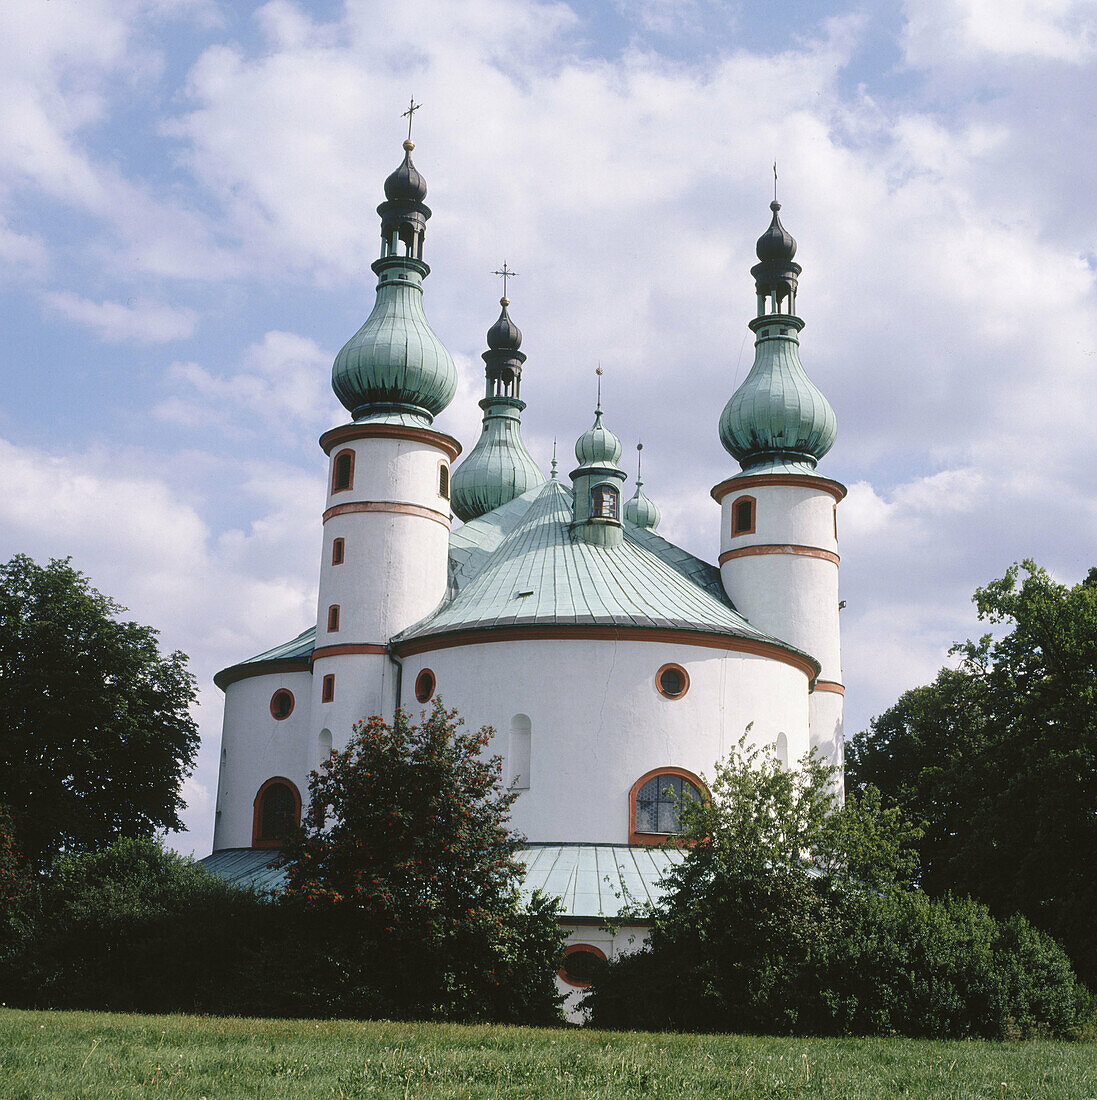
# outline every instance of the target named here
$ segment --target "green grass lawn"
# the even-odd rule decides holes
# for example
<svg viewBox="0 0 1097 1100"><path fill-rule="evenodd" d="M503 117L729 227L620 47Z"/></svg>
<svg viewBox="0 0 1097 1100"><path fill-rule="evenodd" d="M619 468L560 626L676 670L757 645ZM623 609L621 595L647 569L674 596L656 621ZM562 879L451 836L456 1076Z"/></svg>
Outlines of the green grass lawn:
<svg viewBox="0 0 1097 1100"><path fill-rule="evenodd" d="M1054 1100L1097 1100L1097 1044L948 1042L877 1039L821 1040L627 1033L376 1022L288 1021L1 1010L0 1015L0 1096L5 1100L64 1097L301 1098L326 1097L468 1098L663 1097L679 1100L695 1097L748 1098L821 1097L849 1100L996 1098Z"/></svg>

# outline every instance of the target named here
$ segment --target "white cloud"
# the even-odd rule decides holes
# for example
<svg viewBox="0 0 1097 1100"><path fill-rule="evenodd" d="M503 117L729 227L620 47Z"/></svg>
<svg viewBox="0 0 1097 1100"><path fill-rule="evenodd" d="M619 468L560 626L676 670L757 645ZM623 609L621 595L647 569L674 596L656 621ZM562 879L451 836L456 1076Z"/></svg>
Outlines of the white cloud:
<svg viewBox="0 0 1097 1100"><path fill-rule="evenodd" d="M904 7L908 20L905 35L908 59L914 64L932 66L944 59L962 61L965 65L988 56L1005 60L1030 59L1079 65L1094 56L1097 6L1092 0L906 0Z"/></svg>
<svg viewBox="0 0 1097 1100"><path fill-rule="evenodd" d="M43 298L47 305L73 322L90 328L100 339L110 342L132 342L150 344L174 341L188 337L192 334L197 323L197 314L191 309L135 298L124 303L109 301L93 301L68 291L45 292Z"/></svg>
<svg viewBox="0 0 1097 1100"><path fill-rule="evenodd" d="M332 425L336 406L330 390L330 373L333 354L320 348L314 341L291 332L267 331L262 341L247 348L239 371L223 377L194 362L174 363L169 378L183 390L159 404L153 412L158 418L192 428L209 423L227 430L238 430L243 413L250 424L277 428L280 434L296 433Z"/></svg>

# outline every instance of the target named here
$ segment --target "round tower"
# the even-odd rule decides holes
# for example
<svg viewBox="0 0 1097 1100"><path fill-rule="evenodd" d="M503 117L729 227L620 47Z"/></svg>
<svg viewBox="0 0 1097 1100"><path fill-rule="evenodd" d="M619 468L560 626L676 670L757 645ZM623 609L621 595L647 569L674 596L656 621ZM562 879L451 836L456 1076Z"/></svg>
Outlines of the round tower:
<svg viewBox="0 0 1097 1100"><path fill-rule="evenodd" d="M313 672L313 723L320 734L310 755L311 768L325 750L342 746L359 718L409 704L410 686L400 683L400 668L387 651L389 638L432 612L444 598L447 585L450 521L450 465L460 453L460 444L431 427L434 416L446 407L456 391L457 373L451 357L429 325L422 307L423 282L430 270L422 257L426 223L432 213L424 204L427 185L410 160L413 143L407 139L403 164L385 181L385 201L377 208L381 219L381 251L371 268L378 276L375 305L368 319L335 358L332 387L353 421L324 433L319 442L329 461Z"/></svg>
<svg viewBox="0 0 1097 1100"><path fill-rule="evenodd" d="M488 350L482 354L485 364L486 386L485 397L478 403L484 413L482 434L469 454L454 471L452 481L452 509L464 523L485 514L545 482L544 476L530 455L521 436L521 413L527 406L520 398L521 375L526 356L520 350L523 335L508 314L509 300L504 291L499 318L487 333ZM504 278L514 275L503 265Z"/></svg>
<svg viewBox="0 0 1097 1100"><path fill-rule="evenodd" d="M757 244L758 263L751 270L756 285L757 315L749 324L756 337L753 369L724 408L718 427L723 445L743 469L711 490L722 509L720 566L723 585L730 599L752 625L815 656L822 666L809 699L810 742L828 762L840 767L843 759L842 707L844 691L841 674L838 583L837 506L846 494L844 485L815 473L818 461L829 451L836 438L836 418L828 401L809 379L799 359L799 334L804 324L795 311L800 265L793 261L797 244L779 220L780 203L772 202L772 222Z"/></svg>

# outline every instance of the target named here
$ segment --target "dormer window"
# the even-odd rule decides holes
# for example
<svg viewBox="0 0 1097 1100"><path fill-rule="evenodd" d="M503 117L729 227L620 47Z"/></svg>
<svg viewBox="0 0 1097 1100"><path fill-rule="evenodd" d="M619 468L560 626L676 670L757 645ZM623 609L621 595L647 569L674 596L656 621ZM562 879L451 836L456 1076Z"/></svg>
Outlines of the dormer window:
<svg viewBox="0 0 1097 1100"><path fill-rule="evenodd" d="M592 491L592 516L597 519L611 520L616 521L619 517L619 496L617 491L613 486L601 485L595 487Z"/></svg>

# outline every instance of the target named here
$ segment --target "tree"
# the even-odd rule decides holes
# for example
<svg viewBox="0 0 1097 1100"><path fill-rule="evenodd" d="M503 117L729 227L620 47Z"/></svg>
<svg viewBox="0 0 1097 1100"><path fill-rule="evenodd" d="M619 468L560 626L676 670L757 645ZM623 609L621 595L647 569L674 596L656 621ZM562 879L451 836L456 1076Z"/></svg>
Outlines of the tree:
<svg viewBox="0 0 1097 1100"><path fill-rule="evenodd" d="M1003 917L1018 910L1065 945L1084 981L1097 982L1097 937L1091 917L1097 905L1097 600L1097 568L1073 588L1055 582L1033 562L1025 561L974 594L980 618L1005 630L955 647L962 659L959 669L943 669L933 684L910 691L850 743L846 784L852 789L871 783L880 788L885 802L926 823L920 851L926 889L934 894L971 893Z"/></svg>
<svg viewBox="0 0 1097 1100"><path fill-rule="evenodd" d="M342 1010L359 1014L550 1022L559 1016L554 975L563 946L556 920L557 903L536 895L527 910L522 908L517 887L524 868L515 856L523 840L508 828L509 809L517 794L502 790L500 758L482 756L494 731L463 732L457 715L437 702L418 725L400 710L391 725L377 715L357 724L352 741L310 776L308 811L301 830L287 845L285 901L312 910L324 922L342 968L339 980L347 991Z"/></svg>
<svg viewBox="0 0 1097 1100"><path fill-rule="evenodd" d="M88 579L65 560L54 560L44 569L22 554L0 566L0 801L10 807L15 836L30 867L40 870L60 852L95 849L121 836L148 836L162 829L182 829L180 783L192 768L200 737L188 710L196 692L182 652L164 656L158 651L156 630L117 618L125 609L90 586Z"/></svg>
<svg viewBox="0 0 1097 1100"><path fill-rule="evenodd" d="M1002 926L983 907L965 899L940 901L912 888L918 832L872 790L854 794L839 808L831 798L833 771L809 755L791 770L744 742L716 769L709 800L681 807L686 856L668 875L666 895L645 917L653 923L648 947L609 962L585 999L595 1026L697 1031L757 1031L826 1034L899 1032L911 1035L944 1036L1069 1033L1077 1020L1077 987L1068 961L1057 945L1022 921Z"/></svg>

